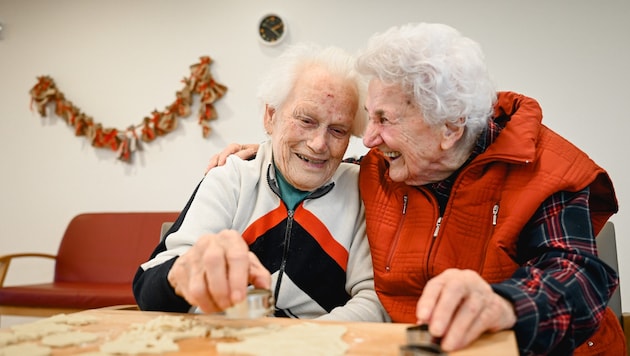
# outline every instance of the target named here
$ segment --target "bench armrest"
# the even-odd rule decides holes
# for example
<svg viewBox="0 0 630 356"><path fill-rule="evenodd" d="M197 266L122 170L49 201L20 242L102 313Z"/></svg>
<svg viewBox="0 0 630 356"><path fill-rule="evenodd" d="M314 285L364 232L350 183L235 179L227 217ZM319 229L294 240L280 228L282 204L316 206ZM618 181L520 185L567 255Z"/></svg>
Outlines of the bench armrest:
<svg viewBox="0 0 630 356"><path fill-rule="evenodd" d="M16 254L11 254L0 256L0 287L3 287L5 278L9 267L11 262L14 258L31 257L43 258L56 259L56 255L41 253L14 253Z"/></svg>

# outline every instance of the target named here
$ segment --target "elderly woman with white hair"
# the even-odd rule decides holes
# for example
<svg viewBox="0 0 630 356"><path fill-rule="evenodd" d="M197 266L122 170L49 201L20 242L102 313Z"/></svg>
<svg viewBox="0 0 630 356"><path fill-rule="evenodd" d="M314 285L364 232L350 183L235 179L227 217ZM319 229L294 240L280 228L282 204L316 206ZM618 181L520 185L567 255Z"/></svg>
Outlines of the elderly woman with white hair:
<svg viewBox="0 0 630 356"><path fill-rule="evenodd" d="M358 192L358 165L342 162L351 136L361 136L365 126L365 112L360 108L365 88L354 68L354 58L339 49L300 45L288 49L276 62L275 67L262 82L259 96L264 107L263 123L270 140L261 144L253 160L229 159L226 164L207 173L164 240L157 247L149 260L140 266L132 286L140 309L182 312L195 308L207 313L224 310L245 299L248 285L272 290L275 301L275 316L285 317L364 321L384 321L389 320L374 291L371 257L365 233L364 208Z"/></svg>
<svg viewBox="0 0 630 356"><path fill-rule="evenodd" d="M625 354L625 339L617 318L606 306L619 281L615 271L598 258L594 237L618 208L613 186L607 173L578 148L542 124L542 110L534 99L512 92L496 92L487 70L480 45L446 25L421 23L395 27L372 37L357 60L358 69L370 79L365 106L370 119L362 140L370 150L361 161L360 188L366 209L367 233L374 259L375 287L380 299L393 321L426 323L432 336L441 338L441 344L446 352L464 347L484 332L511 329L515 331L520 351L523 355L578 354Z"/></svg>

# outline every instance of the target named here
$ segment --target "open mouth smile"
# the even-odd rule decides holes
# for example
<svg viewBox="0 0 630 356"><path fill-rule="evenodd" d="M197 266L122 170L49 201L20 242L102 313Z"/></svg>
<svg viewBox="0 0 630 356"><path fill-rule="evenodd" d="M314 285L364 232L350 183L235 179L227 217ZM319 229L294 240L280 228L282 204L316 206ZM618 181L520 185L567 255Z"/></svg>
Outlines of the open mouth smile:
<svg viewBox="0 0 630 356"><path fill-rule="evenodd" d="M311 159L307 157L300 154L296 154L299 158L306 162L314 164L321 164L325 163L325 160L317 160Z"/></svg>

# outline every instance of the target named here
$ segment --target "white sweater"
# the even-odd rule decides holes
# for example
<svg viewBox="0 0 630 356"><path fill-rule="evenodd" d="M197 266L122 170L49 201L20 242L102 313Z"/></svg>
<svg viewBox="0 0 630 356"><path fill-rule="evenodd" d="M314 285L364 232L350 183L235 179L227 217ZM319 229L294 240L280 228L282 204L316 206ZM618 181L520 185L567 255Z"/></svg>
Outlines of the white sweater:
<svg viewBox="0 0 630 356"><path fill-rule="evenodd" d="M187 209L178 230L168 235L165 241L154 253L154 258L141 265L146 283L169 283L163 278L159 279L150 277L153 268L187 251L201 235L231 229L241 232L253 251L272 274L272 289L276 303L276 316L362 321L389 321L374 291L372 262L365 230L364 208L358 192L358 164L342 163L325 188L317 190L290 212L279 197L272 161L271 142L261 144L255 159L247 161L231 156L225 165L211 169L200 184Z"/></svg>

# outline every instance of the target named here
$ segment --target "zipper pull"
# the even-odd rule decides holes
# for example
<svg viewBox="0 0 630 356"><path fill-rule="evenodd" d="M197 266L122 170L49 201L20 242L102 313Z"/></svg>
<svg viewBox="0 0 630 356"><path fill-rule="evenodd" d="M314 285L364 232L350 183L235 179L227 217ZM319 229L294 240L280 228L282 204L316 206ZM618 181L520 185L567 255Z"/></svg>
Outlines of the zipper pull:
<svg viewBox="0 0 630 356"><path fill-rule="evenodd" d="M441 215L437 220L435 229L433 235L434 238L436 238L439 232L440 227L442 218Z"/></svg>
<svg viewBox="0 0 630 356"><path fill-rule="evenodd" d="M405 195L403 197L403 206L402 215L406 215L406 211L408 202L408 197L409 196Z"/></svg>
<svg viewBox="0 0 630 356"><path fill-rule="evenodd" d="M496 226L497 222L497 217L499 209L499 205L497 204L495 204L493 208L493 212L492 225L495 226Z"/></svg>

